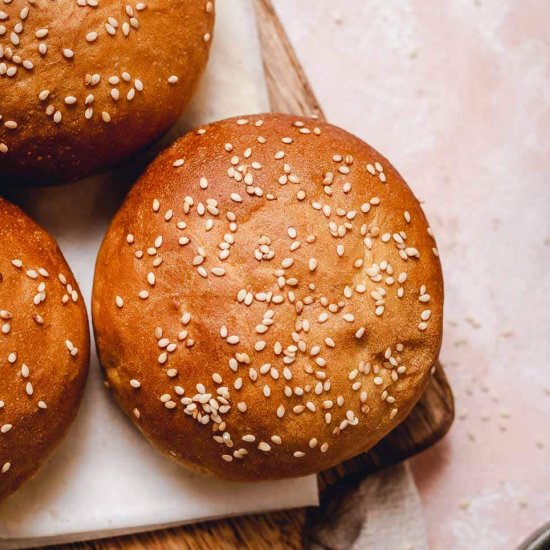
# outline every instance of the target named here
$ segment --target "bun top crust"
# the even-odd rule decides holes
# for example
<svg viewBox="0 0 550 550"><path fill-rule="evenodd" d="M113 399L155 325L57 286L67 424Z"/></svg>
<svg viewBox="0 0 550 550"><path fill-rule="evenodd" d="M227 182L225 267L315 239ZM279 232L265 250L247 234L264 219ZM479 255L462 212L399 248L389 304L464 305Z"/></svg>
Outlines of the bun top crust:
<svg viewBox="0 0 550 550"><path fill-rule="evenodd" d="M189 100L208 59L214 20L214 2L202 0L13 0L0 5L0 177L40 184L61 182L83 177L113 164L153 141L172 126Z"/></svg>
<svg viewBox="0 0 550 550"><path fill-rule="evenodd" d="M164 453L191 468L233 480L262 480L304 475L326 469L373 446L406 416L422 393L441 345L443 285L436 245L418 201L390 163L361 140L339 128L300 117L268 114L213 123L183 137L154 162L131 191L110 227L98 257L93 296L93 317L101 363L120 403L142 432Z"/></svg>
<svg viewBox="0 0 550 550"><path fill-rule="evenodd" d="M86 310L76 282L56 243L49 235L18 208L0 198L0 352L0 500L9 495L36 472L62 437L76 414L85 383L89 361L89 334Z"/></svg>

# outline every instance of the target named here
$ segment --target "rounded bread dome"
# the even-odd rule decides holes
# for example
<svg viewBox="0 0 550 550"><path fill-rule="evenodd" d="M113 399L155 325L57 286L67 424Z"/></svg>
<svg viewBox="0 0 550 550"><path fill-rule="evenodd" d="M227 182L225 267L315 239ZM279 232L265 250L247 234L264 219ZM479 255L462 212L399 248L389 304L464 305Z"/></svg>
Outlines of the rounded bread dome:
<svg viewBox="0 0 550 550"><path fill-rule="evenodd" d="M296 116L266 114L222 121L203 127L182 138L157 158L130 192L107 233L97 261L93 297L93 320L100 359L109 384L121 405L144 435L163 453L187 467L227 479L252 481L305 475L326 469L373 446L408 414L424 390L440 348L442 331L443 281L435 240L417 199L391 164L363 141L335 126Z"/></svg>
<svg viewBox="0 0 550 550"><path fill-rule="evenodd" d="M0 198L0 340L0 500L11 494L25 481L34 475L63 436L76 415L84 389L89 363L89 334L86 310L77 284L55 241L41 228L17 207Z"/></svg>
<svg viewBox="0 0 550 550"><path fill-rule="evenodd" d="M155 140L172 126L189 100L208 59L214 20L214 3L206 0L130 0L123 2L112 0L14 0L0 3L0 173L0 179L9 179L15 185L21 182L41 184L59 183L84 177L114 164Z"/></svg>

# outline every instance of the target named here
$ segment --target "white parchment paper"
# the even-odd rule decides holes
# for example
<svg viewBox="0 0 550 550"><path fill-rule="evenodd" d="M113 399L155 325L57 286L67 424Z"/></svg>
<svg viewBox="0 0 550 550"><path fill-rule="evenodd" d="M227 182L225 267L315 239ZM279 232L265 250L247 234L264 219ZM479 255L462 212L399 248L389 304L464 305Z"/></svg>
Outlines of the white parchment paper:
<svg viewBox="0 0 550 550"><path fill-rule="evenodd" d="M152 449L114 404L103 386L99 365L92 348L91 373L82 409L68 436L45 468L18 493L0 505L0 550L56 542L65 542L139 531L217 517L317 504L318 495L315 476L287 481L257 484L225 483L193 474L168 461ZM175 129L154 149L120 167L114 172L64 187L16 191L7 197L21 206L56 237L78 280L88 305L91 291L96 254L109 222L130 186L155 153L187 130L204 122L236 115L269 110L262 69L253 10L250 0L218 0L216 30L210 63L193 103Z"/></svg>

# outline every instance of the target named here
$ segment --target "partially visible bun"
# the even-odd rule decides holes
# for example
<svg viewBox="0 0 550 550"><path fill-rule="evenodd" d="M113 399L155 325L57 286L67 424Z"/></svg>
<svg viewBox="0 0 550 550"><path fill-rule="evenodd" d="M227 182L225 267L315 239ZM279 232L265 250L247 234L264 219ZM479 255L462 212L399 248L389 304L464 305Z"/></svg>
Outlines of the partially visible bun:
<svg viewBox="0 0 550 550"><path fill-rule="evenodd" d="M120 404L145 436L163 453L189 468L232 480L254 481L305 475L324 470L373 446L405 417L422 394L441 345L444 285L435 243L418 200L388 161L361 140L334 126L299 117L267 114L231 119L205 126L179 140L153 163L132 190L111 225L98 256L93 295L93 319L101 364Z"/></svg>
<svg viewBox="0 0 550 550"><path fill-rule="evenodd" d="M13 0L1 4L0 36L0 180L41 184L59 183L84 177L114 164L155 140L173 125L188 102L208 59L214 20L214 1L198 0L143 0L123 2L116 0L49 0L43 1Z"/></svg>
<svg viewBox="0 0 550 550"><path fill-rule="evenodd" d="M34 475L63 436L76 415L83 392L89 364L89 334L86 310L76 282L56 243L49 235L18 208L0 198L0 478L0 500L11 494L25 481Z"/></svg>

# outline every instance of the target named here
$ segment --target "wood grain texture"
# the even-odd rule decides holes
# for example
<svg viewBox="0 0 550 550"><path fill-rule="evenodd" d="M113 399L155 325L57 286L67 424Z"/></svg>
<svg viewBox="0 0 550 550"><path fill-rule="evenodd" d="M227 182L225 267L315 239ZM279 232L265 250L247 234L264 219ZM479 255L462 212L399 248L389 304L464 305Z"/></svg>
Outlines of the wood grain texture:
<svg viewBox="0 0 550 550"><path fill-rule="evenodd" d="M324 120L324 114L292 46L270 0L255 0L256 15L264 65L264 69L271 109L274 112L293 114L305 116L317 116Z"/></svg>
<svg viewBox="0 0 550 550"><path fill-rule="evenodd" d="M259 515L254 515L197 524L140 534L58 546L51 546L49 550L212 550L236 550L282 549L297 550L304 546L303 536L305 521L305 509L298 509Z"/></svg>
<svg viewBox="0 0 550 550"><path fill-rule="evenodd" d="M299 549L305 546L306 509L298 509L208 522L142 534L53 547L65 550L199 550L268 549ZM406 459L436 443L446 434L454 419L454 405L452 392L441 365L437 362L434 374L424 394L409 416L393 431L371 450L321 474L319 478L323 502L327 502L333 493L341 489L344 484L352 485L365 476L378 470ZM324 114L279 20L270 0L255 0L255 4L267 86L272 111L324 118Z"/></svg>

